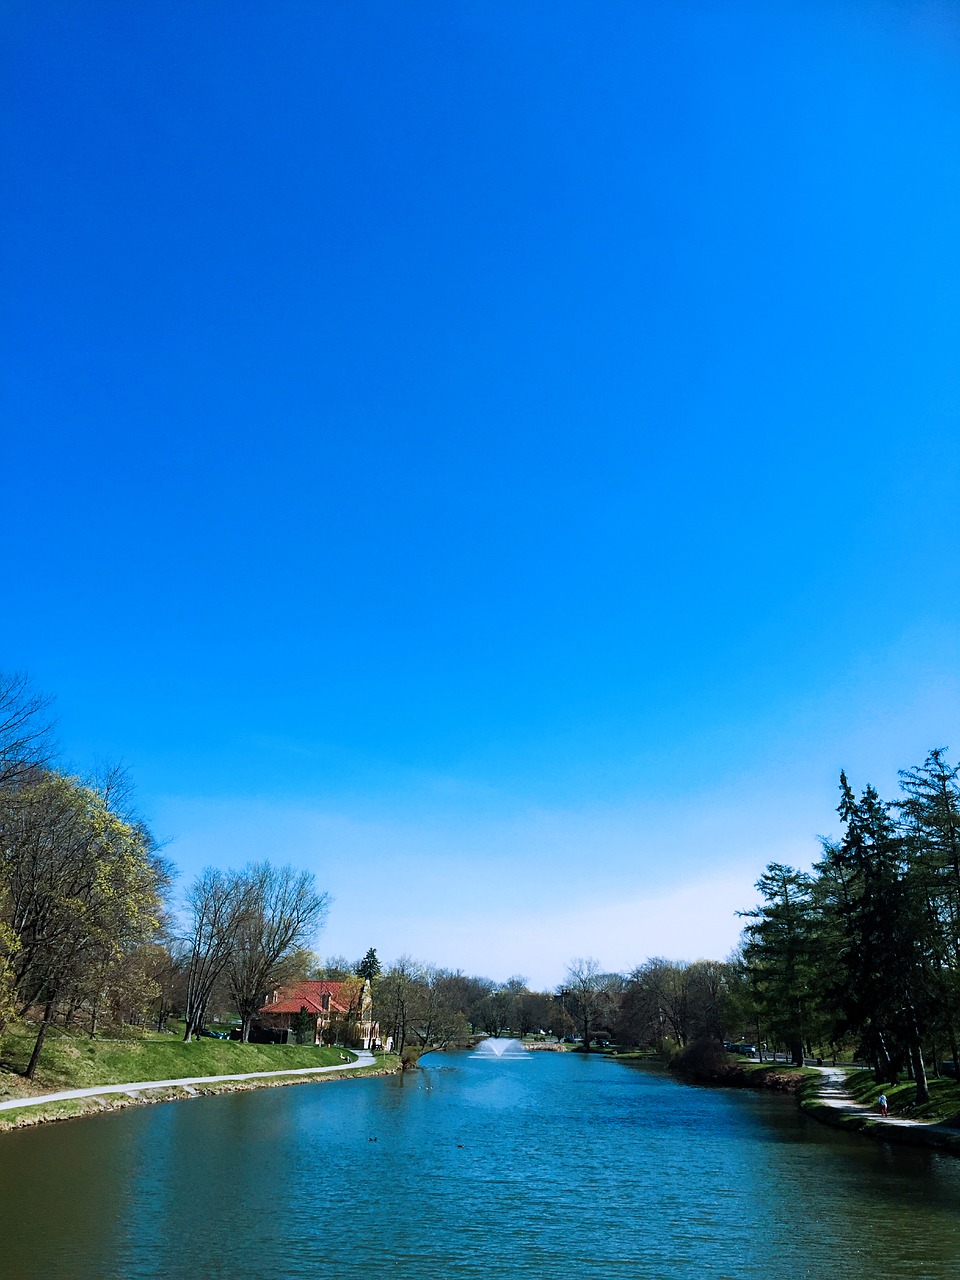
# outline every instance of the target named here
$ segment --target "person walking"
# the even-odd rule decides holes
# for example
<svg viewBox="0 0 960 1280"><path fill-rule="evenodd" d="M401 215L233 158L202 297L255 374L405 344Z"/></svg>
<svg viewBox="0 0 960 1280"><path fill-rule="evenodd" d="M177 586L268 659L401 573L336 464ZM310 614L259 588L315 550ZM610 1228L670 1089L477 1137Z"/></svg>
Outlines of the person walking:
<svg viewBox="0 0 960 1280"><path fill-rule="evenodd" d="M888 1101L885 1094L881 1093L878 1098L878 1104L881 1116L885 1118L888 1114Z"/></svg>

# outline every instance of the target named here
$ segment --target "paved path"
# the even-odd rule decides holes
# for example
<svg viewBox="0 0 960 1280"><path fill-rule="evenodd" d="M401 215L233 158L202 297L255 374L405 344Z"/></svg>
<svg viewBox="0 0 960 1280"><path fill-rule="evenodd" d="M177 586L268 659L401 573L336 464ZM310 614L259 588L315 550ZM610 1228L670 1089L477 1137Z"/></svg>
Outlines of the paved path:
<svg viewBox="0 0 960 1280"><path fill-rule="evenodd" d="M939 1134L956 1139L958 1130L949 1126L893 1115L881 1116L875 1105L862 1104L855 1101L847 1088L846 1081L847 1074L844 1069L835 1067L819 1067L823 1079L818 1094L818 1101L844 1115L855 1116L870 1121L870 1128L923 1130L928 1133Z"/></svg>
<svg viewBox="0 0 960 1280"><path fill-rule="evenodd" d="M846 1086L846 1072L843 1068L827 1067L819 1067L824 1082L820 1086L818 1100L826 1105L836 1109L845 1114L868 1117L878 1125L902 1127L915 1127L919 1124L926 1128L931 1126L926 1123L909 1118L890 1115L886 1117L881 1116L875 1105L862 1104L855 1101Z"/></svg>
<svg viewBox="0 0 960 1280"><path fill-rule="evenodd" d="M56 1101L118 1093L126 1094L136 1097L140 1091L172 1087L181 1087L189 1090L191 1086L259 1078L312 1075L357 1069L374 1065L375 1061L373 1054L366 1050L356 1051L356 1061L321 1067L266 1071L214 1076L202 1076L143 1082L132 1082L61 1091L44 1095L17 1099L0 1102L0 1111L11 1109L34 1106Z"/></svg>

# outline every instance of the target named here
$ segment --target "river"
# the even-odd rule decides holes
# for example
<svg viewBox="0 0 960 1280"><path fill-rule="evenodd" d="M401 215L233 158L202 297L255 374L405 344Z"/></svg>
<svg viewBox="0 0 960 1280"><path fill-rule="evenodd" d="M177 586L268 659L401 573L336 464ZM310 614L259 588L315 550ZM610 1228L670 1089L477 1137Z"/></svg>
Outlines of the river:
<svg viewBox="0 0 960 1280"><path fill-rule="evenodd" d="M559 1277L671 1280L787 1280L954 1280L960 1260L960 1161L921 1149L895 1147L831 1130L805 1117L788 1098L682 1085L658 1072L576 1054L532 1053L519 1060L482 1060L460 1053L425 1057L422 1070L405 1076L290 1087L144 1107L0 1136L0 1275L11 1280L189 1280L204 1278L355 1280L386 1275L395 1280L487 1280Z"/></svg>

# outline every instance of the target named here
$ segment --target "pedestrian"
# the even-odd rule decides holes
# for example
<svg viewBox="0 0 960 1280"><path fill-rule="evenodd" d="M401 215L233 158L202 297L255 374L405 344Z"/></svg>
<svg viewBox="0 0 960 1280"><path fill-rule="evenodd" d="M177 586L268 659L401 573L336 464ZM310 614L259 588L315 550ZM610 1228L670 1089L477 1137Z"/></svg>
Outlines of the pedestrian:
<svg viewBox="0 0 960 1280"><path fill-rule="evenodd" d="M881 1093L878 1098L878 1104L881 1116L886 1117L888 1113L888 1101L885 1094Z"/></svg>

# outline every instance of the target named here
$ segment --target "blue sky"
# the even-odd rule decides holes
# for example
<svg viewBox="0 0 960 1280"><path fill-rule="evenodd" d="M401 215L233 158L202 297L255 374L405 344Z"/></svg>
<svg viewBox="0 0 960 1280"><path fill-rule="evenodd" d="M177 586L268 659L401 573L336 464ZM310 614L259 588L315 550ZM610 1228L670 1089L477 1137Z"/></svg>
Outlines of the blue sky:
<svg viewBox="0 0 960 1280"><path fill-rule="evenodd" d="M956 525L960 405L960 17L948 4L340 3L19 3L3 4L3 365L4 583L0 662L57 694L64 755L78 770L105 759L129 764L144 808L187 880L200 866L266 856L312 868L336 899L321 952L400 954L552 986L574 954L624 968L651 955L725 955L767 860L810 861L818 833L833 831L837 771L892 794L897 772L940 744L960 755Z"/></svg>

